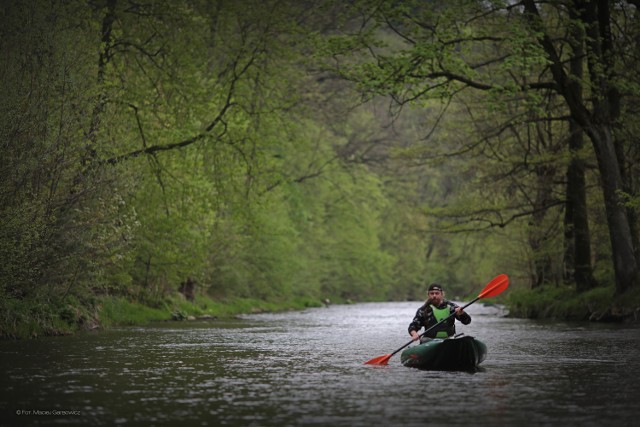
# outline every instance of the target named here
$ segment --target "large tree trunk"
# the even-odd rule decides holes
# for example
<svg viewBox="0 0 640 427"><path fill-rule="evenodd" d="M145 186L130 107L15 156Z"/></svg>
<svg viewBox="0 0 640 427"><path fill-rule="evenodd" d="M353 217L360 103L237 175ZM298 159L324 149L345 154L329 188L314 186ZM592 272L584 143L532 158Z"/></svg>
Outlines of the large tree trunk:
<svg viewBox="0 0 640 427"><path fill-rule="evenodd" d="M586 33L586 47L589 76L594 92L593 108L589 117L583 117L582 125L591 140L597 158L611 243L617 293L621 294L638 283L638 262L636 257L630 217L621 197L621 193L625 190L623 175L624 158L622 153L617 151L612 132L612 126L620 112L620 96L612 81L614 77L613 66L613 45L610 24L610 2L606 0L575 0L575 6L585 25ZM580 111L572 109L572 116Z"/></svg>
<svg viewBox="0 0 640 427"><path fill-rule="evenodd" d="M619 163L615 151L610 128L605 125L593 125L586 129L596 152L602 185L608 226L612 249L612 253L615 272L616 290L619 295L630 288L637 285L638 271L630 224L626 209L620 196L623 186Z"/></svg>

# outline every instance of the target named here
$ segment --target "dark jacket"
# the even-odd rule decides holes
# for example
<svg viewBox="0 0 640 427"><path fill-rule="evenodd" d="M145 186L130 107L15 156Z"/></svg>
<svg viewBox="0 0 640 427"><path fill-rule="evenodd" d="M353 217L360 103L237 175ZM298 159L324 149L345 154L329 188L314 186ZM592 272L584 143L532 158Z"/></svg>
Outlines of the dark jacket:
<svg viewBox="0 0 640 427"><path fill-rule="evenodd" d="M434 315L433 311L429 302L426 302L423 306L418 309L415 316L408 329L409 333L413 331L419 332L422 327L426 329L438 323ZM422 336L431 338L435 337L438 331L446 331L449 337L455 335L455 318L465 325L471 323L471 318L465 311L461 316L453 316L441 324L437 327L432 329ZM449 312L452 314L459 305L445 299L442 304L436 308L441 309L449 307Z"/></svg>

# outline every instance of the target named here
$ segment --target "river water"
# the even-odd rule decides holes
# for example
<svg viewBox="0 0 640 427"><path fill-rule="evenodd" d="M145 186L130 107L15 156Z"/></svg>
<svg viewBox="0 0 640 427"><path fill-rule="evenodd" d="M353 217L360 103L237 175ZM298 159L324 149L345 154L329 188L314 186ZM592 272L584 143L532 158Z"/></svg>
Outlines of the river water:
<svg viewBox="0 0 640 427"><path fill-rule="evenodd" d="M385 368L362 364L367 360L393 351L410 341L406 329L421 302L371 303L315 308L298 312L248 315L229 320L174 322L38 340L0 342L0 376L2 383L0 406L0 425L72 425L95 426L128 425L153 426L497 426L636 426L640 420L640 325L544 322L507 318L499 308L476 303L467 309L474 319L469 326L458 325L458 331L482 340L488 345L488 355L478 372L430 372L402 367L397 353Z"/></svg>

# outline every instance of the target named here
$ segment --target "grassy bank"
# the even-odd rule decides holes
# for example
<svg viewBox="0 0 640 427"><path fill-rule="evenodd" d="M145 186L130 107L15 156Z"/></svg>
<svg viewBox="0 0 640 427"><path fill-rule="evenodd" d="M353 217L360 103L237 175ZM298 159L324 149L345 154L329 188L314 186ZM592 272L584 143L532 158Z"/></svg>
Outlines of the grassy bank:
<svg viewBox="0 0 640 427"><path fill-rule="evenodd" d="M512 317L540 319L607 321L621 322L626 321L640 321L640 288L621 296L614 296L614 287L599 287L583 293L577 293L574 289L564 286L544 286L530 290L517 290L510 293L506 300L506 304Z"/></svg>
<svg viewBox="0 0 640 427"><path fill-rule="evenodd" d="M231 317L239 314L293 310L298 310L322 305L321 301L310 298L295 298L278 301L265 301L254 299L240 298L224 300L214 300L206 296L197 296L194 302L187 301L180 294L158 300L146 300L142 302L123 297L105 296L81 301L75 298L66 298L62 301L49 300L38 303L28 300L9 300L0 303L0 338L11 339L22 339L72 334L85 330L107 329L111 327L125 325L139 325L157 321L181 321L200 318L220 318Z"/></svg>
<svg viewBox="0 0 640 427"><path fill-rule="evenodd" d="M133 302L121 297L104 298L101 302L100 323L103 327L110 327L116 325L131 325L142 324L157 321L174 320L178 321L196 318L219 318L230 317L241 314L265 312L274 312L290 310L299 310L310 307L320 306L322 302L307 298L301 298L274 302L254 299L240 298L218 301L205 296L199 296L193 303L177 296L163 300L154 307L137 302Z"/></svg>

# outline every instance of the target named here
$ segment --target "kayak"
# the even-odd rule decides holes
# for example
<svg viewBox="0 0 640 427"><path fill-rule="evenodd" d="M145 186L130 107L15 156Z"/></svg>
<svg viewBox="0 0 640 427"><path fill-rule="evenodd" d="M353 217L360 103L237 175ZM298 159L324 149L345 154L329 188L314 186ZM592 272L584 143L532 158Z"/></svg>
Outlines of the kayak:
<svg viewBox="0 0 640 427"><path fill-rule="evenodd" d="M487 352L487 348L484 343L470 336L463 336L458 338L438 339L433 339L424 343L408 348L401 353L401 361L404 366L409 367L427 370L454 370L462 371L475 370L481 362L485 360Z"/></svg>
<svg viewBox="0 0 640 427"><path fill-rule="evenodd" d="M401 361L404 366L409 367L427 370L435 370L464 371L475 370L481 362L485 360L487 352L487 348L484 343L470 336L463 336L458 338L438 339L433 339L424 343L405 349L401 354Z"/></svg>

